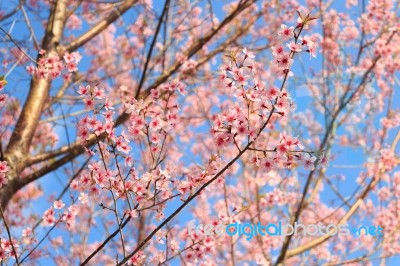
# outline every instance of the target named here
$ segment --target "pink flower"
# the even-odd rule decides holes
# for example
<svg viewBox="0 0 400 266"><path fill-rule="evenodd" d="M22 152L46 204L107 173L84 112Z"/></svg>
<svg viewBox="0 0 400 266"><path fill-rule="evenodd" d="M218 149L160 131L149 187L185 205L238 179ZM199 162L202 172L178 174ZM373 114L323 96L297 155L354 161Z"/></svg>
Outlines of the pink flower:
<svg viewBox="0 0 400 266"><path fill-rule="evenodd" d="M87 140L87 138L88 138L90 134L88 130L86 128L83 128L79 129L78 135L80 139L81 138L83 140Z"/></svg>
<svg viewBox="0 0 400 266"><path fill-rule="evenodd" d="M78 181L74 180L71 182L70 188L74 190L78 190L80 187Z"/></svg>
<svg viewBox="0 0 400 266"><path fill-rule="evenodd" d="M328 159L325 154L324 156L322 156L321 160L320 158L320 163L323 167L327 167L328 163Z"/></svg>
<svg viewBox="0 0 400 266"><path fill-rule="evenodd" d="M54 216L54 210L55 209L51 208L47 210L46 210L43 217L43 222L44 226L51 226L55 224L56 220Z"/></svg>
<svg viewBox="0 0 400 266"><path fill-rule="evenodd" d="M34 75L36 74L37 70L33 65L31 65L27 67L26 68L29 74Z"/></svg>
<svg viewBox="0 0 400 266"><path fill-rule="evenodd" d="M141 129L136 126L131 126L128 129L129 134L130 132L130 136L134 139L138 139L142 134L143 136L143 133Z"/></svg>
<svg viewBox="0 0 400 266"><path fill-rule="evenodd" d="M293 41L292 41L288 44L287 45L291 51L295 52L297 53L302 51L302 48L300 44L297 44Z"/></svg>
<svg viewBox="0 0 400 266"><path fill-rule="evenodd" d="M119 136L116 141L115 143L116 145L117 150L122 152L127 153L131 150L130 146L128 145L126 140L121 136Z"/></svg>
<svg viewBox="0 0 400 266"><path fill-rule="evenodd" d="M87 194L86 194L82 192L81 191L79 198L78 196L78 200L83 204L86 204L88 202L88 198Z"/></svg>
<svg viewBox="0 0 400 266"><path fill-rule="evenodd" d="M281 69L289 69L293 62L293 60L288 53L284 53L284 54L277 58L276 61L278 65Z"/></svg>
<svg viewBox="0 0 400 266"><path fill-rule="evenodd" d="M312 156L308 153L307 152L304 156L302 162L303 160L304 168L306 169L313 170L314 168L314 162L316 161L316 157Z"/></svg>
<svg viewBox="0 0 400 266"><path fill-rule="evenodd" d="M85 95L89 93L90 91L90 87L88 84L86 87L81 85L80 87L79 85L78 93L82 95Z"/></svg>
<svg viewBox="0 0 400 266"><path fill-rule="evenodd" d="M242 51L244 54L245 56L245 60L247 58L251 58L251 59L255 58L255 55L251 52L246 49L248 48L244 48Z"/></svg>
<svg viewBox="0 0 400 266"><path fill-rule="evenodd" d="M301 45L305 45L310 46L314 44L314 42L312 41L310 36L306 35L306 36L303 37L305 38L301 38L300 36Z"/></svg>
<svg viewBox="0 0 400 266"><path fill-rule="evenodd" d="M289 149L288 150L287 144L286 146L283 142L282 144L280 144L276 147L277 151L278 154L281 155L285 154L287 153Z"/></svg>
<svg viewBox="0 0 400 266"><path fill-rule="evenodd" d="M183 196L187 191L188 193L191 189L191 187L190 182L186 181L181 181L179 184L177 190L178 188L179 194L180 192Z"/></svg>
<svg viewBox="0 0 400 266"><path fill-rule="evenodd" d="M89 164L88 168L92 171L94 172L98 172L99 171L101 167L100 167L99 163L96 162L92 164Z"/></svg>
<svg viewBox="0 0 400 266"><path fill-rule="evenodd" d="M91 109L94 107L94 99L93 101L92 97L89 96L87 97L83 100L84 104L85 102L86 108Z"/></svg>
<svg viewBox="0 0 400 266"><path fill-rule="evenodd" d="M268 99L273 100L277 98L277 97L281 95L281 93L277 88L273 87L272 87L267 90L266 95Z"/></svg>
<svg viewBox="0 0 400 266"><path fill-rule="evenodd" d="M7 163L7 161L4 161L0 162L0 172L3 173L7 172L9 169Z"/></svg>
<svg viewBox="0 0 400 266"><path fill-rule="evenodd" d="M6 94L0 94L0 106L7 101L8 97Z"/></svg>
<svg viewBox="0 0 400 266"><path fill-rule="evenodd" d="M142 99L138 101L136 99L132 98L133 99L129 102L126 102L125 105L126 110L125 112L129 114L133 114L138 113L143 109L145 108L145 105L143 99Z"/></svg>
<svg viewBox="0 0 400 266"><path fill-rule="evenodd" d="M67 63L73 62L74 61L74 57L68 52L66 52L63 57L64 61Z"/></svg>
<svg viewBox="0 0 400 266"><path fill-rule="evenodd" d="M146 191L146 190L140 183L136 183L134 187L133 188L133 192L135 192L138 196L139 194L139 196L144 194Z"/></svg>
<svg viewBox="0 0 400 266"><path fill-rule="evenodd" d="M4 185L8 183L8 179L6 177L4 173L0 173L0 188Z"/></svg>
<svg viewBox="0 0 400 266"><path fill-rule="evenodd" d="M279 98L275 106L279 111L286 111L290 105L290 103L284 98Z"/></svg>
<svg viewBox="0 0 400 266"><path fill-rule="evenodd" d="M76 63L72 62L68 63L67 62L67 67L69 72L74 72L78 71L78 69Z"/></svg>
<svg viewBox="0 0 400 266"><path fill-rule="evenodd" d="M124 165L126 166L130 166L128 167L132 166L133 162L133 160L132 156L126 156L124 159Z"/></svg>
<svg viewBox="0 0 400 266"><path fill-rule="evenodd" d="M53 204L53 207L56 209L61 209L66 205L61 201L63 200L57 200L59 201L55 201Z"/></svg>
<svg viewBox="0 0 400 266"><path fill-rule="evenodd" d="M218 148L220 148L226 146L230 143L233 143L233 139L231 135L231 134L224 132L226 133L219 133L215 135L214 140L214 141Z"/></svg>
<svg viewBox="0 0 400 266"><path fill-rule="evenodd" d="M105 96L104 91L103 89L99 89L96 85L93 89L93 97L97 98L98 99L103 99Z"/></svg>
<svg viewBox="0 0 400 266"><path fill-rule="evenodd" d="M0 247L6 251L7 252L11 252L13 248L14 243L14 241L12 242L13 244L12 246L10 241L5 239L1 239L1 242Z"/></svg>
<svg viewBox="0 0 400 266"><path fill-rule="evenodd" d="M261 160L260 167L267 172L271 171L271 170L273 166L273 162L267 158L265 158Z"/></svg>
<svg viewBox="0 0 400 266"><path fill-rule="evenodd" d="M90 187L89 190L89 196L94 197L96 197L100 195L100 191L98 187L94 185Z"/></svg>
<svg viewBox="0 0 400 266"><path fill-rule="evenodd" d="M139 250L141 251L139 251L135 254L136 255L132 257L129 262L133 265L135 266L137 265L141 265L143 264L146 257L146 256L143 251Z"/></svg>
<svg viewBox="0 0 400 266"><path fill-rule="evenodd" d="M245 85L247 85L247 81L250 77L249 75L245 75L243 72L243 69L238 69L240 70L236 71L233 77L238 83L244 86Z"/></svg>
<svg viewBox="0 0 400 266"><path fill-rule="evenodd" d="M113 106L113 104L108 98L105 100L105 104L104 106L107 111L109 110L113 110L115 108L111 106Z"/></svg>
<svg viewBox="0 0 400 266"><path fill-rule="evenodd" d="M72 55L74 58L76 63L79 63L82 58L82 57L79 52L76 52L76 51L72 53Z"/></svg>
<svg viewBox="0 0 400 266"><path fill-rule="evenodd" d="M315 58L316 56L316 50L317 46L315 45L311 45L307 51L310 53L310 59L311 57L311 56Z"/></svg>
<svg viewBox="0 0 400 266"><path fill-rule="evenodd" d="M293 38L294 36L294 27L287 28L287 26L283 24L282 23L281 28L278 32L278 35L282 37L284 39L282 40L287 40Z"/></svg>
<svg viewBox="0 0 400 266"><path fill-rule="evenodd" d="M33 232L32 228L28 227L27 228L23 230L22 234L22 238L23 237L25 238L30 236Z"/></svg>
<svg viewBox="0 0 400 266"><path fill-rule="evenodd" d="M162 128L163 128L164 124L165 124L163 120L161 118L157 117L158 118L153 118L149 125L150 129L154 131L156 131Z"/></svg>
<svg viewBox="0 0 400 266"><path fill-rule="evenodd" d="M278 56L278 57L282 55L284 52L284 47L281 45L277 47L272 47L272 53L274 56Z"/></svg>

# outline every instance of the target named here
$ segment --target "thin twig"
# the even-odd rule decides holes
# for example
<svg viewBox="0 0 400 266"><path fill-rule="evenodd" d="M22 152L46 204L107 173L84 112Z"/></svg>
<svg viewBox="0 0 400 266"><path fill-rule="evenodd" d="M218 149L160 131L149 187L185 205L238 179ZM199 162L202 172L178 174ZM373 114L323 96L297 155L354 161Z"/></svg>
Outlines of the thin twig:
<svg viewBox="0 0 400 266"><path fill-rule="evenodd" d="M169 7L170 0L166 0L165 3L162 13L159 19L155 33L151 44L148 52L144 67L140 80L135 96L136 99L139 95L145 79L147 71L148 66L151 59L152 54L158 35L160 31L164 16L165 16Z"/></svg>
<svg viewBox="0 0 400 266"><path fill-rule="evenodd" d="M0 30L8 37L21 52L29 59L36 64L37 62L24 51L17 42L13 39L11 35L7 32L0 26Z"/></svg>
<svg viewBox="0 0 400 266"><path fill-rule="evenodd" d="M17 266L18 265L20 265L16 251L16 249L15 249L11 235L11 233L8 224L4 215L3 209L0 203L0 210L1 216L7 232L10 243L12 248L13 254L15 258Z"/></svg>

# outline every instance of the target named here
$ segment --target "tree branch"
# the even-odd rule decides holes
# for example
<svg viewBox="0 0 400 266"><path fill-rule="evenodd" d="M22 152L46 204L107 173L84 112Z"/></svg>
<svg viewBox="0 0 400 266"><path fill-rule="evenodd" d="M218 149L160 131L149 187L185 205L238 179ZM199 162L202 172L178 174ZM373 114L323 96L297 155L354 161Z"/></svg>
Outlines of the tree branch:
<svg viewBox="0 0 400 266"><path fill-rule="evenodd" d="M372 178L368 185L348 211L339 221L337 225L341 225L347 222L355 212L356 212L360 205L367 196L368 194L375 186L379 181L381 176L385 173L385 165L383 165L378 175ZM292 249L287 251L287 258L289 258L300 254L312 248L321 244L333 236L327 233L327 234L302 245L302 246ZM399 130L396 137L391 146L391 150L394 151L400 139L400 130Z"/></svg>
<svg viewBox="0 0 400 266"><path fill-rule="evenodd" d="M102 20L89 30L80 36L69 44L65 46L63 50L65 51L72 52L76 50L88 42L104 30L111 24L115 21L123 14L133 6L137 1L138 0L126 0L126 1L110 14Z"/></svg>
<svg viewBox="0 0 400 266"><path fill-rule="evenodd" d="M148 66L151 59L152 53L153 50L163 21L163 19L169 8L169 6L170 0L166 0L165 3L162 13L159 19L158 23L153 39L148 52L144 67L140 80L135 96L136 99L139 96L140 92L141 89L145 80Z"/></svg>
<svg viewBox="0 0 400 266"><path fill-rule="evenodd" d="M34 157L27 162L31 165L37 163L68 153L68 154L53 163L49 166L44 167L23 180L23 186L60 167L66 163L68 163L68 158L73 159L80 155L84 152L81 142L76 142L70 146L65 146L55 151L48 153L39 155ZM249 29L253 21L252 19L248 24L241 29L238 29L236 33L217 48L204 56L198 60L199 65L203 64L211 58L224 50L226 46L232 43ZM147 98L150 94L150 88L154 88L160 85L179 69L180 64L176 63L152 84L145 90L140 93L138 99L143 99L149 103L151 102ZM129 115L123 112L116 120L115 126L117 127L129 119ZM89 148L96 143L96 137L91 137L86 141L85 147ZM200 50L206 43L202 42L202 46L198 46L198 43L193 45L199 48L196 51ZM104 139L106 135L100 135L99 139ZM226 19L230 21L232 19L231 14ZM254 21L262 14L253 17ZM189 48L187 52L193 51L193 48ZM213 31L213 36L218 32ZM235 9L234 14L238 14ZM222 29L218 26L218 30ZM226 24L225 20L222 23ZM210 33L206 36L212 35Z"/></svg>
<svg viewBox="0 0 400 266"><path fill-rule="evenodd" d="M9 184L2 189L0 198L2 206L6 206L6 204L16 190L14 190L18 185L19 175L24 168L24 163L29 153L29 149L33 136L38 124L45 103L47 99L52 80L32 78L29 93L16 125L12 134L5 153L5 157L8 162L10 167L9 176ZM67 8L66 0L59 0L52 6L42 44L42 48L46 50L49 54L56 53L57 46L62 38L65 22L65 16Z"/></svg>

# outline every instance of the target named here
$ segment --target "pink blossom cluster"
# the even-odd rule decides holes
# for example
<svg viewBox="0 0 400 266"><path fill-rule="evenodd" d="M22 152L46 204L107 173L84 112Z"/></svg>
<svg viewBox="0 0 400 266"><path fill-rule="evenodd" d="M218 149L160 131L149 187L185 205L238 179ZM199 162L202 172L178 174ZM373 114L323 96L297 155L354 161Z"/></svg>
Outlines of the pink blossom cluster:
<svg viewBox="0 0 400 266"><path fill-rule="evenodd" d="M279 77L283 77L287 75L292 76L293 74L290 70L290 68L293 63L293 54L302 52L302 51L310 53L310 57L316 57L317 44L317 40L314 36L310 36L306 35L303 37L299 37L299 31L308 26L302 22L300 18L296 27L287 27L286 25L282 24L278 34L281 38L281 42L272 47L272 53L274 57L272 64L272 69ZM289 41L286 45L290 50L285 50L285 43L285 42Z"/></svg>
<svg viewBox="0 0 400 266"><path fill-rule="evenodd" d="M400 113L392 113L387 116L389 117L385 117L381 119L380 120L380 121L383 126L384 127L389 129L394 128L396 128L400 123Z"/></svg>
<svg viewBox="0 0 400 266"><path fill-rule="evenodd" d="M173 183L169 170L159 168L146 172L139 178L133 167L134 162L131 151L133 143L137 141L147 140L149 145L149 152L153 159L160 157L166 142L167 135L171 134L178 123L178 106L176 92L184 93L184 86L181 82L174 80L152 90L151 95L153 102L150 106L142 100L133 99L124 103L125 113L129 114L129 119L124 130L117 134L114 125L114 107L106 96L105 91L97 86L79 86L78 93L82 96L82 100L86 107L92 111L92 115L85 116L78 121L78 136L81 140L83 145L90 139L96 138L96 147L91 150L86 149L90 155L97 155L98 159L90 163L87 170L83 171L76 180L72 181L71 188L80 193L78 200L83 205L88 204L88 197L97 199L104 196L103 191L109 191L116 200L134 201L138 206L124 211L129 217L134 218L138 217L139 213L137 209L144 204L155 204L154 201L148 201L149 198L159 196L161 200L166 200L172 196L171 184ZM56 221L54 217L55 211L60 204L56 201L51 209L46 211L44 217L46 226L52 225ZM74 223L74 212L70 211L62 215L62 219L66 221L67 228L71 228ZM156 218L160 220L164 217L163 211L157 210ZM123 165L116 160L123 157ZM110 163L115 160L115 164Z"/></svg>
<svg viewBox="0 0 400 266"><path fill-rule="evenodd" d="M229 147L234 145L240 150L243 146L244 141L255 141L263 125L268 123L272 124L276 121L286 117L293 105L290 95L282 86L280 90L273 86L266 87L263 83L258 81L257 76L256 64L253 59L254 55L245 48L230 57L231 61L222 67L220 78L228 90L230 90L239 102L235 105L214 116L212 131L215 145L219 148ZM307 169L313 169L317 159L312 152L303 154L303 147L298 139L283 133L277 144L269 149L250 148L250 150L254 150L256 154L251 161L258 166L261 166L263 170L269 171L276 167L285 167L290 168L300 163ZM286 52L283 44L272 48L274 58L272 64L280 75L287 77L290 76L290 68L293 62L293 56L302 50L302 45L308 46L308 50L315 49L316 44L311 41L309 37L304 37L301 44L297 44L298 37L295 32L295 28L288 28L283 25L282 29L279 33L283 42L294 38L297 41L291 41L287 46L291 49Z"/></svg>
<svg viewBox="0 0 400 266"><path fill-rule="evenodd" d="M32 75L36 76L37 78L44 79L52 79L56 78L62 74L64 79L68 81L71 77L71 73L78 71L77 65L80 61L82 57L78 52L71 52L73 53L66 52L62 59L56 54L47 54L45 50L40 50L39 53L41 56L37 64L37 67L31 65L27 67L27 71ZM67 70L64 73L63 70Z"/></svg>
<svg viewBox="0 0 400 266"><path fill-rule="evenodd" d="M4 105L6 103L7 99L8 98L6 94L0 94L0 107ZM4 88L4 87L7 83L4 79L0 79L0 93Z"/></svg>
<svg viewBox="0 0 400 266"><path fill-rule="evenodd" d="M35 236L32 228L30 227L26 227L22 232L22 241L25 245L29 245L34 243L38 241L37 240Z"/></svg>
<svg viewBox="0 0 400 266"><path fill-rule="evenodd" d="M52 226L61 221L63 221L65 224L68 230L72 230L75 224L76 218L76 217L79 213L79 212L78 208L74 205L69 206L64 212L60 212L65 206L65 204L61 201L63 200L58 200L53 203L53 206L48 209L44 212L43 219L43 225L46 226ZM55 210L59 210L59 216L58 220L55 216L57 211Z"/></svg>
<svg viewBox="0 0 400 266"><path fill-rule="evenodd" d="M178 92L182 95L184 96L186 94L185 85L185 84L180 81L176 79L166 83L161 84L157 89L153 89L151 90L153 97L157 99L162 93L164 91L171 93Z"/></svg>
<svg viewBox="0 0 400 266"><path fill-rule="evenodd" d="M226 162L222 160L220 156L213 154L209 160L204 170L193 171L183 180L178 183L177 189L181 196L182 201L186 197L190 195L205 183L209 181L215 175L225 166ZM216 180L219 183L223 182L223 177Z"/></svg>
<svg viewBox="0 0 400 266"><path fill-rule="evenodd" d="M219 242L216 236L207 236L204 232L204 228L202 228L197 233L195 229L190 232L186 229L180 234L180 239L190 239L192 243L195 243L189 251L185 253L185 259L192 262L203 259L214 251ZM218 221L215 221L216 222L211 224L218 225Z"/></svg>
<svg viewBox="0 0 400 266"><path fill-rule="evenodd" d="M113 117L115 112L113 111L114 109L112 102L108 99L104 99L105 97L104 90L99 88L96 86L92 87L88 85L86 86L79 86L78 93L83 96L82 100L86 108L92 110L94 115L92 117L86 116L78 121L78 136L84 143L89 137L93 133L99 136L103 133L107 133L109 137L116 141L116 138L114 134L114 127ZM100 106L98 111L96 109L96 105L98 102ZM120 148L121 144L117 147ZM104 120L100 119L104 117ZM126 145L123 146L126 148Z"/></svg>
<svg viewBox="0 0 400 266"><path fill-rule="evenodd" d="M9 168L8 169L7 161L0 161L0 188L4 185L8 183L8 179L6 178L6 174L4 173L8 172Z"/></svg>
<svg viewBox="0 0 400 266"><path fill-rule="evenodd" d="M197 66L197 62L195 60L191 59L187 60L185 60L182 65L180 70L184 77L185 76L190 76L194 74L196 70Z"/></svg>
<svg viewBox="0 0 400 266"><path fill-rule="evenodd" d="M154 101L152 106L148 106L143 100L137 100L133 98L129 101L125 103L126 113L130 114L129 124L128 129L129 137L134 140L137 140L147 135L149 136L152 152L157 152L166 136L175 128L178 123L178 109L179 107L176 101L175 91L185 95L185 88L184 84L176 80L160 85L158 88L151 90L151 95Z"/></svg>
<svg viewBox="0 0 400 266"><path fill-rule="evenodd" d="M85 192L87 191L92 198L98 196L103 188L111 189L110 184L114 185L114 188L119 188L120 195L121 194L125 193L124 186L121 187L118 179L115 179L116 173L110 170L106 170L98 163L96 162L89 165L90 172L86 172L82 174L78 180L74 180L71 184L71 188L81 192L80 198L81 202L86 203L86 196ZM128 188L131 185L128 183Z"/></svg>
<svg viewBox="0 0 400 266"><path fill-rule="evenodd" d="M11 257L14 257L15 255L14 250L18 255L19 247L19 246L17 242L13 239L11 241L3 238L0 238L0 261L1 263L7 259Z"/></svg>
<svg viewBox="0 0 400 266"><path fill-rule="evenodd" d="M131 265L141 265L145 262L146 256L143 251L138 251L137 254L134 255L129 261Z"/></svg>

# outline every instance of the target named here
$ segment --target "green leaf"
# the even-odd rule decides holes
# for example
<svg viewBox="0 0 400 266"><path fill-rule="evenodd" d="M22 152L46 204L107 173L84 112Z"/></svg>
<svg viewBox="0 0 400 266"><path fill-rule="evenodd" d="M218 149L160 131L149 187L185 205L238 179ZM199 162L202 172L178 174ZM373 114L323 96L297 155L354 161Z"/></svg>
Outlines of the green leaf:
<svg viewBox="0 0 400 266"><path fill-rule="evenodd" d="M2 81L3 85L6 85L8 83L5 79L5 76L0 76L0 81Z"/></svg>

